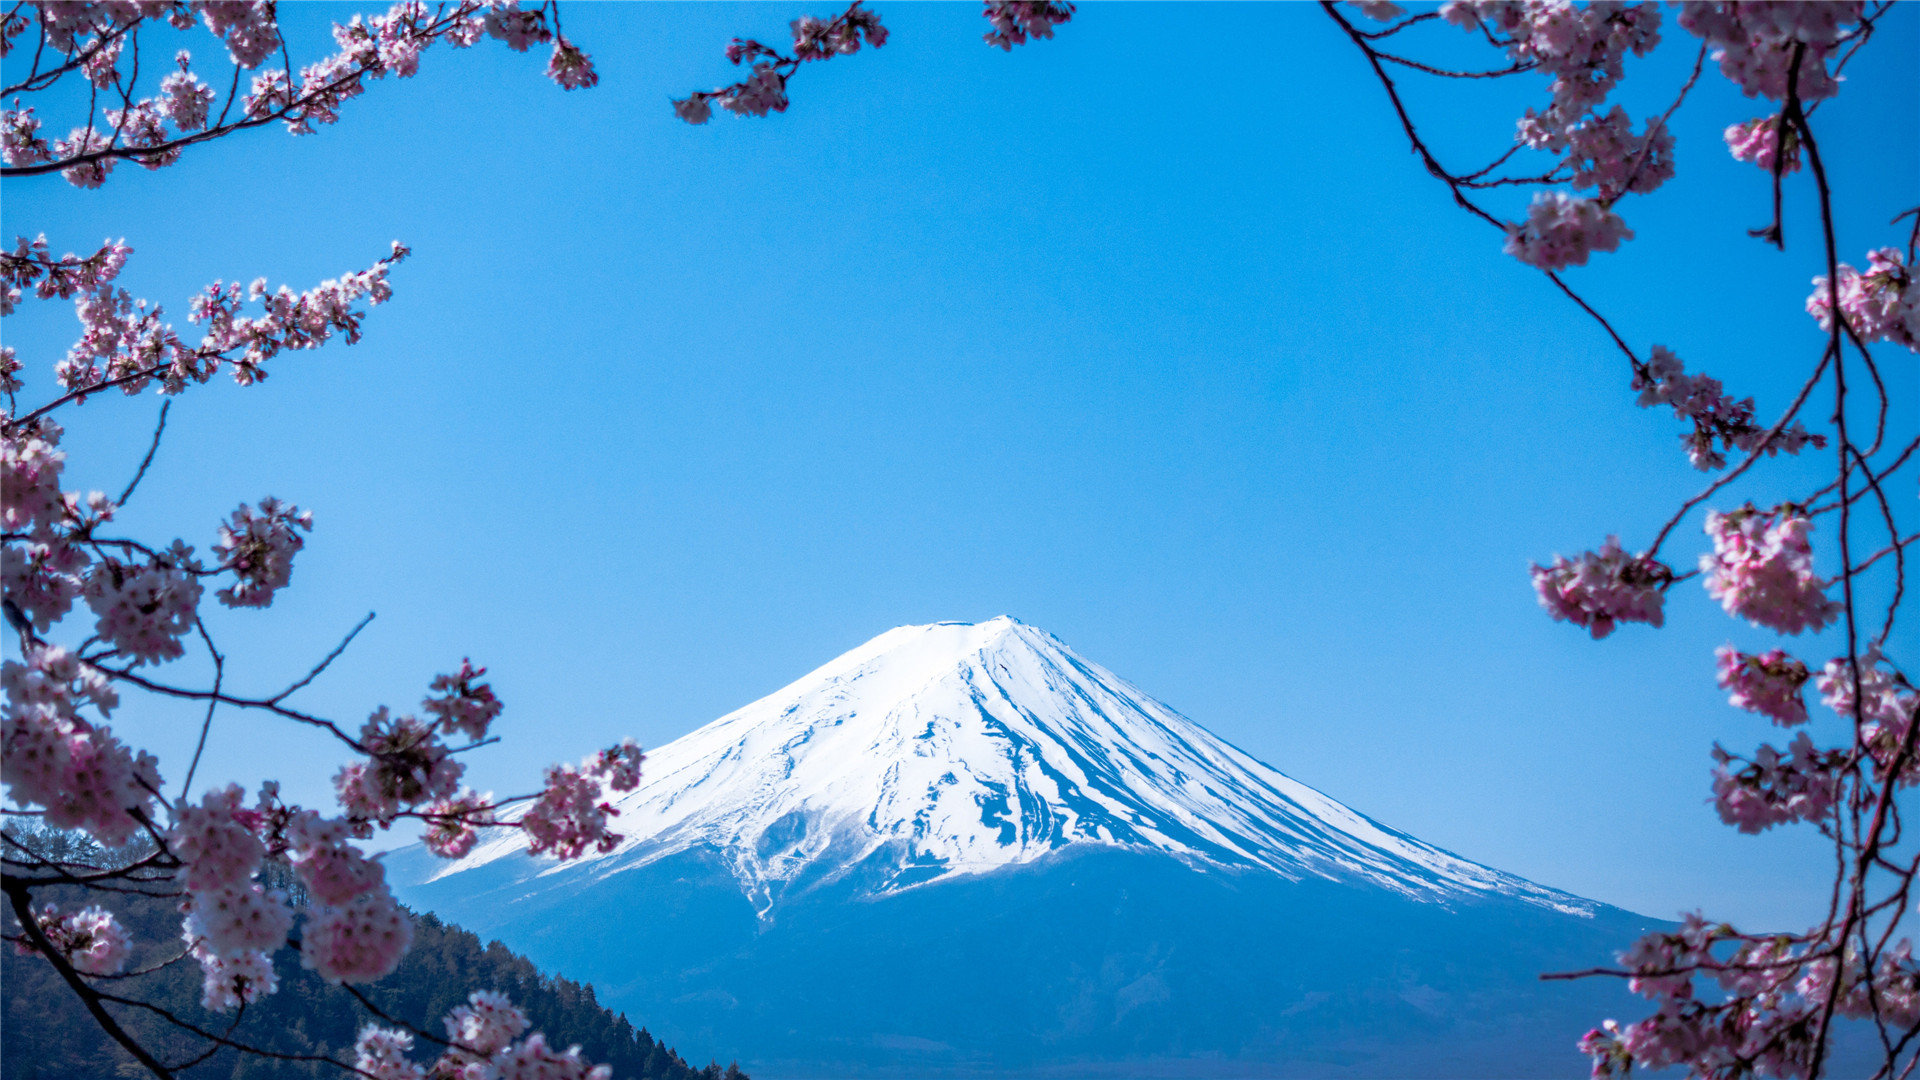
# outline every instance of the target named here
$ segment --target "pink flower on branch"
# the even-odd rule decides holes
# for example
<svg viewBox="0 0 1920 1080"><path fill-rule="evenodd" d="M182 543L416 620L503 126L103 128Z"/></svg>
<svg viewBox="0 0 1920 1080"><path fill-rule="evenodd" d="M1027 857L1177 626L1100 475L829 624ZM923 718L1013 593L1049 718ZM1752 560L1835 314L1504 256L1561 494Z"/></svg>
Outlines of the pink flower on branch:
<svg viewBox="0 0 1920 1080"><path fill-rule="evenodd" d="M195 894L250 881L267 853L250 822L257 816L241 809L243 791L231 783L223 789L206 793L199 806L179 805L169 837L169 849L185 864L184 886Z"/></svg>
<svg viewBox="0 0 1920 1080"><path fill-rule="evenodd" d="M1729 645L1717 650L1719 686L1730 691L1729 702L1735 706L1767 717L1780 726L1788 727L1807 722L1808 715L1801 691L1811 675L1805 664L1778 648L1756 656L1739 652Z"/></svg>
<svg viewBox="0 0 1920 1080"><path fill-rule="evenodd" d="M611 1080L612 1074L609 1066L592 1064L583 1058L580 1046L573 1046L561 1053L548 1046L543 1034L536 1032L520 1043L501 1051L491 1061L493 1074L501 1080Z"/></svg>
<svg viewBox="0 0 1920 1080"><path fill-rule="evenodd" d="M1010 52L1013 46L1026 43L1030 39L1048 39L1053 37L1053 27L1070 21L1075 10L1074 4L1055 0L988 0L983 13L994 29L983 38L989 44Z"/></svg>
<svg viewBox="0 0 1920 1080"><path fill-rule="evenodd" d="M1889 341L1920 352L1920 288L1915 288L1913 275L1898 248L1886 247L1868 253L1869 268L1864 274L1845 262L1838 265L1837 291L1846 326L1865 343ZM1831 292L1826 275L1813 278L1814 290L1807 299L1806 308L1824 330L1832 329Z"/></svg>
<svg viewBox="0 0 1920 1080"><path fill-rule="evenodd" d="M1562 192L1539 192L1534 196L1525 224L1507 225L1508 239L1504 250L1527 264L1549 271L1557 271L1571 265L1584 265L1593 251L1613 252L1623 240L1632 239L1633 233L1602 200L1577 198Z"/></svg>
<svg viewBox="0 0 1920 1080"><path fill-rule="evenodd" d="M270 953L254 950L223 956L208 949L203 945L195 945L189 950L201 967L203 976L201 1004L204 1008L216 1012L226 1012L273 994L277 991L278 981Z"/></svg>
<svg viewBox="0 0 1920 1080"><path fill-rule="evenodd" d="M368 1025L361 1030L354 1046L355 1055L354 1067L373 1080L425 1080L426 1073L424 1067L408 1058L414 1042L413 1035L401 1030Z"/></svg>
<svg viewBox="0 0 1920 1080"><path fill-rule="evenodd" d="M430 685L430 695L423 703L423 707L442 731L457 731L476 742L486 738L490 725L502 712L503 706L489 685L478 680L488 671L485 667L476 668L465 657L459 673L438 675Z"/></svg>
<svg viewBox="0 0 1920 1080"><path fill-rule="evenodd" d="M1781 173L1792 173L1800 168L1799 137L1793 125L1787 125L1782 135L1779 114L1729 126L1724 133L1724 138L1733 157L1738 160L1751 162L1770 174L1774 170L1776 150L1782 154Z"/></svg>
<svg viewBox="0 0 1920 1080"><path fill-rule="evenodd" d="M127 932L109 911L95 905L62 915L55 904L48 903L34 912L36 923L54 949L76 970L84 974L100 976L117 974L124 970L131 954L132 942ZM24 941L19 948L22 953L32 952Z"/></svg>
<svg viewBox="0 0 1920 1080"><path fill-rule="evenodd" d="M751 65L748 77L717 90L697 92L672 102L676 116L695 126L709 121L715 104L738 115L764 117L770 112L784 112L789 104L785 84L803 64L857 52L863 42L876 48L883 46L888 36L877 13L867 10L857 0L831 21L802 16L791 23L794 53L790 56L756 40L736 38L727 46L726 57L734 65Z"/></svg>
<svg viewBox="0 0 1920 1080"><path fill-rule="evenodd" d="M1826 437L1806 431L1797 420L1768 439L1768 430L1756 424L1753 398L1736 400L1725 394L1721 382L1707 375L1687 375L1679 358L1662 346L1655 345L1646 364L1636 366L1631 388L1640 392L1637 402L1642 408L1666 404L1680 417L1693 423L1695 430L1681 437L1690 462L1704 472L1726 466L1724 450L1737 449L1750 454L1763 448L1770 457L1780 452L1796 454L1808 446L1825 447Z"/></svg>
<svg viewBox="0 0 1920 1080"><path fill-rule="evenodd" d="M293 556L305 545L295 529L311 531L312 514L268 496L260 502L257 514L243 503L219 529L219 542L212 548L221 569L232 572L238 580L235 585L219 590L215 596L228 607L265 607L271 604L275 592L289 584Z"/></svg>
<svg viewBox="0 0 1920 1080"><path fill-rule="evenodd" d="M601 785L593 776L568 765L553 765L547 769L545 789L519 821L528 838L530 854L538 854L549 851L562 861L578 857L590 848L603 853L612 850L623 837L608 830L608 819L618 812L602 799Z"/></svg>
<svg viewBox="0 0 1920 1080"><path fill-rule="evenodd" d="M337 795L352 818L388 825L401 810L453 794L465 767L451 758L449 751L432 726L412 716L392 716L384 705L372 714L360 732L359 741L369 759L344 766L334 779Z"/></svg>
<svg viewBox="0 0 1920 1080"><path fill-rule="evenodd" d="M1587 629L1596 640L1608 636L1619 622L1643 622L1659 628L1663 623L1664 591L1674 578L1669 568L1646 555L1632 555L1620 548L1617 538L1609 535L1599 552L1585 552L1573 561L1557 555L1551 567L1531 566L1531 575L1540 603L1556 621L1568 621Z"/></svg>
<svg viewBox="0 0 1920 1080"><path fill-rule="evenodd" d="M1755 834L1777 825L1801 821L1819 823L1827 818L1838 800L1847 756L1842 750L1822 751L1815 748L1804 730L1796 735L1785 754L1765 743L1747 760L1714 746L1713 801L1722 820L1744 833ZM1744 760L1745 766L1736 770L1729 767Z"/></svg>
<svg viewBox="0 0 1920 1080"><path fill-rule="evenodd" d="M36 89L47 89L67 70L77 70L98 88L121 87L122 108L105 108L106 131L91 121L50 148L39 137L31 110L9 110L1 126L9 172L37 173L57 168L76 186L99 187L119 159L130 159L152 169L172 164L187 145L279 118L297 135L337 121L342 104L364 92L366 80L416 75L422 52L441 40L463 49L489 34L519 52L536 43L556 42L546 73L565 89L592 86L598 81L588 56L548 25L550 6L523 11L515 0L470 0L431 7L417 0L400 0L381 16L334 26L339 51L303 68L297 81L273 58L287 55L273 0L196 0L191 4L159 3L34 5L32 9L53 49L67 55L68 65ZM188 54L177 55L178 72L163 79L157 96L132 102L138 71L138 27L144 20L164 17L178 28L190 25L194 11L225 45L238 70L258 69L239 108L208 130L207 119L217 94L188 71ZM131 74L123 80L123 49L131 59Z"/></svg>
<svg viewBox="0 0 1920 1080"><path fill-rule="evenodd" d="M412 923L384 885L341 906L317 906L310 909L302 931L302 964L330 982L368 982L392 973L411 944Z"/></svg>
<svg viewBox="0 0 1920 1080"><path fill-rule="evenodd" d="M585 771L603 778L611 790L618 792L630 791L638 786L644 755L635 740L630 738L617 745L600 751L585 763Z"/></svg>
<svg viewBox="0 0 1920 1080"><path fill-rule="evenodd" d="M477 828L496 824L491 796L464 790L455 796L429 804L420 812L426 824L421 840L429 850L440 857L452 859L460 858L470 852L477 838Z"/></svg>
<svg viewBox="0 0 1920 1080"><path fill-rule="evenodd" d="M528 1018L506 995L493 991L473 991L466 1002L453 1007L443 1021L448 1040L455 1045L445 1057L449 1065L476 1064L485 1062L506 1048L529 1028Z"/></svg>
<svg viewBox="0 0 1920 1080"><path fill-rule="evenodd" d="M1834 0L1818 3L1757 3L1732 0L1689 0L1681 4L1680 25L1709 44L1723 74L1750 97L1786 98L1794 55L1801 54L1796 88L1799 99L1810 102L1835 95L1839 81L1828 69L1825 61L1846 27L1859 21L1864 5L1857 0Z"/></svg>
<svg viewBox="0 0 1920 1080"><path fill-rule="evenodd" d="M1796 507L1785 505L1765 512L1750 505L1728 513L1708 512L1704 529L1714 541L1714 552L1700 556L1705 588L1731 614L1786 635L1820 629L1837 619L1842 605L1826 596L1827 583L1814 575L1810 542L1811 520Z"/></svg>

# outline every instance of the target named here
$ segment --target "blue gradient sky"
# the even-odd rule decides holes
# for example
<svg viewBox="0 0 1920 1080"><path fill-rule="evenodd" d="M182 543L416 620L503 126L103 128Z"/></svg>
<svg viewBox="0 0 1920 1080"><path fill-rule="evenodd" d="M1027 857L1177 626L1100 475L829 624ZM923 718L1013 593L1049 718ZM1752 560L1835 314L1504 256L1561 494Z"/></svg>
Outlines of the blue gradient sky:
<svg viewBox="0 0 1920 1080"><path fill-rule="evenodd" d="M370 608L380 617L305 702L354 723L377 703L412 706L433 674L469 656L492 667L509 743L471 758L473 779L502 793L531 789L542 765L630 734L654 746L759 696L894 624L1011 615L1044 628L1252 753L1394 827L1544 883L1662 917L1695 907L1751 925L1803 925L1823 902L1827 857L1811 835L1737 836L1706 806L1709 746L1780 738L1713 688L1713 647L1768 639L1728 620L1693 582L1676 588L1664 632L1634 626L1599 644L1544 616L1527 585L1527 562L1595 546L1609 531L1640 547L1701 479L1680 454L1675 420L1633 407L1624 362L1543 278L1500 253L1500 237L1456 209L1410 155L1370 71L1315 7L1088 5L1057 39L1006 53L984 47L974 6L881 4L890 44L805 71L785 116L691 128L672 119L667 98L730 77L720 50L735 33L777 37L800 7L575 5L565 18L604 76L597 90L564 94L504 47L430 53L417 80L375 84L338 126L306 139L259 131L204 148L153 175L126 166L96 193L44 179L5 185L5 234L46 232L57 252L124 235L137 252L122 282L185 320L185 297L215 277L307 285L377 259L395 237L415 248L361 344L279 359L264 386L200 388L177 401L166 444L125 519L135 531L208 545L221 515L268 492L312 509L318 525L289 591L270 613L217 613L240 690L288 683ZM1662 342L1772 413L1786 402L1821 343L1801 305L1820 262L1805 184L1792 185L1785 255L1747 238L1769 208L1763 174L1726 156L1718 131L1761 110L1711 75L1677 121L1679 178L1622 210L1639 237L1573 276L1638 348ZM1888 220L1920 191L1919 19L1900 8L1817 119L1838 188L1843 258L1894 240ZM222 714L208 778L284 777L289 796L320 802L339 755L322 742L251 717ZM1498 153L1543 79L1409 91L1427 129L1460 165ZM76 482L117 492L142 452L158 402L151 397L93 402L68 417ZM1669 21L1667 54L1631 64L1623 101L1637 117L1665 104L1692 61L1692 40ZM7 327L41 389L74 324L64 305L37 305ZM194 723L181 711L139 704L120 724L179 773ZM1814 487L1825 460L1775 465L1734 495L1764 501ZM1914 365L1889 362L1898 431L1916 428ZM343 8L283 7L309 52ZM1699 551L1696 521L1669 552L1683 566Z"/></svg>

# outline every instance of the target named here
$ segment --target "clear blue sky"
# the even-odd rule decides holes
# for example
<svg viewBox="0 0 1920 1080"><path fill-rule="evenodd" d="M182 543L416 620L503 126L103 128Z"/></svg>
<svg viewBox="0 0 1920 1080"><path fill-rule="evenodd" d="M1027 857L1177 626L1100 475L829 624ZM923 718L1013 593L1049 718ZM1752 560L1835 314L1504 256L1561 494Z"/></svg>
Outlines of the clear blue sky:
<svg viewBox="0 0 1920 1080"><path fill-rule="evenodd" d="M1712 648L1768 640L1728 620L1693 582L1676 588L1664 632L1634 626L1597 645L1536 607L1525 566L1618 533L1639 547L1700 479L1680 454L1676 421L1632 406L1624 364L1596 330L1419 169L1362 60L1312 6L1086 6L1055 40L1004 53L983 46L976 6L879 4L891 43L805 71L787 115L691 128L672 119L667 98L729 77L720 50L733 34L778 36L802 6L571 6L564 16L604 77L599 89L565 94L499 45L430 53L417 80L380 83L315 137L256 132L200 149L158 174L125 167L96 193L46 179L6 184L5 235L45 231L57 252L124 235L137 252L122 282L185 319L187 295L215 277L306 285L375 260L396 237L415 249L360 345L282 358L263 387L208 386L178 399L166 444L126 519L133 530L208 546L221 515L268 492L314 510L317 528L276 608L216 618L242 691L289 682L369 608L380 616L306 703L355 723L376 703L413 706L431 675L470 655L493 668L508 744L471 758L473 779L502 793L531 789L541 766L630 734L655 746L765 693L894 624L1011 615L1044 628L1256 755L1395 827L1541 882L1659 916L1695 907L1755 925L1805 925L1823 899L1827 857L1811 835L1737 836L1706 806L1709 747L1784 740L1713 688ZM1574 276L1638 347L1660 342L1776 411L1820 345L1801 305L1819 261L1804 184L1793 185L1785 255L1746 238L1769 208L1763 175L1727 157L1718 131L1761 111L1714 75L1680 116L1677 180L1623 209L1638 238ZM1817 119L1839 188L1843 258L1894 240L1886 221L1920 192L1920 19L1900 8ZM222 714L209 778L284 776L291 796L319 802L339 754L257 718ZM1411 94L1456 165L1499 150L1542 81ZM157 399L100 400L69 416L75 480L117 492L144 448ZM65 305L39 304L7 328L40 389L74 326ZM1666 55L1630 64L1626 105L1644 116L1682 80L1693 42L1669 20ZM192 718L139 702L120 724L180 772ZM1738 492L1762 502L1813 486L1816 467L1788 463ZM1890 362L1899 432L1916 429L1914 365ZM288 6L295 43L317 51L329 6ZM1671 550L1684 565L1701 543L1696 522Z"/></svg>

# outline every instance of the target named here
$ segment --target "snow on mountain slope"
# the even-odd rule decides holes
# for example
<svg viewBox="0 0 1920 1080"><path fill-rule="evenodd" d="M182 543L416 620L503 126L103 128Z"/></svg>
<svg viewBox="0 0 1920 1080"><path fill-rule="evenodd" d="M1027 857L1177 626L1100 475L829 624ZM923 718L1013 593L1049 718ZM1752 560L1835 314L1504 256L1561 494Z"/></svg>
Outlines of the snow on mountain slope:
<svg viewBox="0 0 1920 1080"><path fill-rule="evenodd" d="M1387 828L1261 763L1039 630L1004 616L986 622L905 626L886 632L788 686L648 754L642 786L618 799L616 828L628 838L613 852L545 870L545 874L610 874L706 844L724 853L743 888L764 914L784 892L859 871L877 877L877 893L910 888L950 875L985 873L1079 844L1161 852L1198 869L1233 867L1370 884L1418 899L1440 901L1496 893L1585 917L1592 903L1474 863ZM511 855L520 845L508 835L441 869L439 879Z"/></svg>

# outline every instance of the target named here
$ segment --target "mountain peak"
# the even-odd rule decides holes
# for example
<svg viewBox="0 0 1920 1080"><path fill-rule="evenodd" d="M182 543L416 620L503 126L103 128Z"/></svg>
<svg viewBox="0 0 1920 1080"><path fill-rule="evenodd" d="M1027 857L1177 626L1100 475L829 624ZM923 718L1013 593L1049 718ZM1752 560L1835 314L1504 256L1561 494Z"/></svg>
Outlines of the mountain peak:
<svg viewBox="0 0 1920 1080"><path fill-rule="evenodd" d="M719 851L764 915L784 896L856 875L875 894L914 888L949 876L987 873L1081 846L1156 852L1203 871L1250 872L1351 881L1438 902L1496 893L1579 914L1591 912L1590 903L1465 860L1378 824L1237 749L1042 631L1005 615L981 623L943 622L890 629L783 688L649 754L643 784L615 802L626 839L615 851L549 873L610 873L700 846ZM442 877L511 854L511 838L484 846L443 871Z"/></svg>

